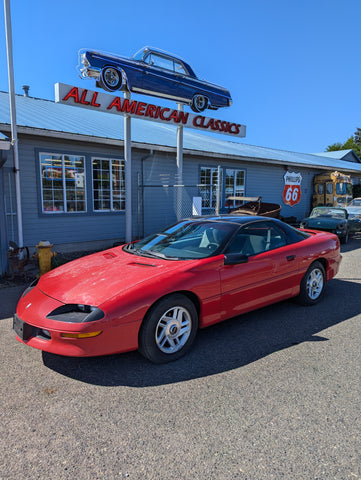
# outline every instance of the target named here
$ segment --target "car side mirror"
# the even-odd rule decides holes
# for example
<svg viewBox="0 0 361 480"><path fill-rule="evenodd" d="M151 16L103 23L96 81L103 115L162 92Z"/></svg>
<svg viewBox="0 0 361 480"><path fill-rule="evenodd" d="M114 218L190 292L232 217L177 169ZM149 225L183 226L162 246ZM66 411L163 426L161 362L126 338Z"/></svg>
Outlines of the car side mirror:
<svg viewBox="0 0 361 480"><path fill-rule="evenodd" d="M230 254L225 254L224 263L224 265L236 265L246 263L248 262L248 256L242 254L236 253L228 253Z"/></svg>

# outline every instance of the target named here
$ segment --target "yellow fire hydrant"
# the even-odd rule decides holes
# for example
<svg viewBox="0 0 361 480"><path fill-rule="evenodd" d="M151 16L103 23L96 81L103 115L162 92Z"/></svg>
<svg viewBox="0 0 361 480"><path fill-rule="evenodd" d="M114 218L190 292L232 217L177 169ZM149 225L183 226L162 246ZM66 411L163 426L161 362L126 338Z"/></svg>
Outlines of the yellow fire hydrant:
<svg viewBox="0 0 361 480"><path fill-rule="evenodd" d="M51 270L51 260L55 255L56 257L56 252L52 252L51 249L54 246L48 241L40 241L38 245L36 245L38 252L34 254L34 258L38 258L39 262L40 276L47 272Z"/></svg>

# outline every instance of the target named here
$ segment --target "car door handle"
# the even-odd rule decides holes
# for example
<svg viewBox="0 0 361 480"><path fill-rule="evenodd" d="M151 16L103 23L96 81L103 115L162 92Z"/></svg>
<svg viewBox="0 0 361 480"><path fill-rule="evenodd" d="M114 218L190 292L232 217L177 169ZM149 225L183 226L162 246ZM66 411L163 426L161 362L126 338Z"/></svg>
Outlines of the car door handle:
<svg viewBox="0 0 361 480"><path fill-rule="evenodd" d="M296 255L290 255L286 257L287 261L293 261L296 257Z"/></svg>

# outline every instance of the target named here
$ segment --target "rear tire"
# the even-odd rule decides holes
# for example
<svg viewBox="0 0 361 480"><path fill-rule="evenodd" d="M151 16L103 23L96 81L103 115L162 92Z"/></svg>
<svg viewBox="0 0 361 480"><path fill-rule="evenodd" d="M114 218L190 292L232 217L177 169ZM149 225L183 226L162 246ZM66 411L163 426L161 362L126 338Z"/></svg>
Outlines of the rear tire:
<svg viewBox="0 0 361 480"><path fill-rule="evenodd" d="M315 304L322 298L324 291L326 279L325 270L321 262L315 261L309 268L303 278L301 282L299 295L297 298L298 303L306 306Z"/></svg>
<svg viewBox="0 0 361 480"><path fill-rule="evenodd" d="M182 294L173 294L162 299L153 306L147 314L143 321L139 334L139 350L142 355L152 362L157 364L170 362L176 360L185 354L190 348L195 338L198 327L198 313L192 301Z"/></svg>

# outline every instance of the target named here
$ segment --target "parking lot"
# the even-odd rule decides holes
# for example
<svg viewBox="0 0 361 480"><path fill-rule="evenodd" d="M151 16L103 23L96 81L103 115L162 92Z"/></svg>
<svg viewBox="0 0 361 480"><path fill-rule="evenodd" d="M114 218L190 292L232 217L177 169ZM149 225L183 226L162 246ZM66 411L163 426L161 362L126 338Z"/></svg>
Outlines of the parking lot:
<svg viewBox="0 0 361 480"><path fill-rule="evenodd" d="M28 348L15 340L10 318L20 292L19 288L0 288L1 387L0 458L0 479L84 479L118 480L126 478L136 480L280 480L361 480L361 474L361 234L357 234L342 248L343 260L339 274L327 286L323 301L314 307L302 307L289 300L216 325L200 332L190 353L177 362L158 366L149 363L136 352L89 359L65 358Z"/></svg>

